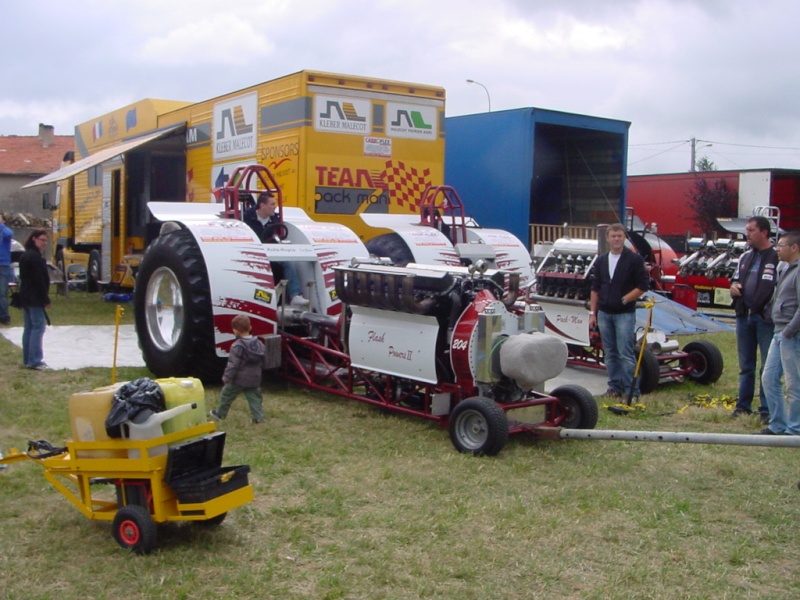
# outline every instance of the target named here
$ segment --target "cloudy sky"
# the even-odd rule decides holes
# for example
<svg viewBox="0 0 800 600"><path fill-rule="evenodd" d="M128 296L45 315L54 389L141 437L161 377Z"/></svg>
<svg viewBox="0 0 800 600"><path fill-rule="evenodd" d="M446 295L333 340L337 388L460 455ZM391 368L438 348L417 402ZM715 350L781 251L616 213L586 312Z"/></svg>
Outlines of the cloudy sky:
<svg viewBox="0 0 800 600"><path fill-rule="evenodd" d="M691 138L697 139L697 156L706 156L720 169L776 167L800 168L800 34L800 5L774 0L389 0L86 0L5 0L0 23L0 82L0 135L36 135L40 121L54 125L57 134L72 134L74 125L147 97L197 102L304 69L310 69L445 86L448 116L487 111L489 102L485 89L466 80L477 80L488 90L492 110L537 107L630 121L629 174L687 171L691 167Z"/></svg>

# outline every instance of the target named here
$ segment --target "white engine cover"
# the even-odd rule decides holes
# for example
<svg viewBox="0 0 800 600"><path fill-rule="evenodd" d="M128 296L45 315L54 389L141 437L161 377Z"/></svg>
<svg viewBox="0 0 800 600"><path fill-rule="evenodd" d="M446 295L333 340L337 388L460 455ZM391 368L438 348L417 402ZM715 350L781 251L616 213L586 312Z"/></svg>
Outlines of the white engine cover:
<svg viewBox="0 0 800 600"><path fill-rule="evenodd" d="M435 350L439 327L435 317L402 313L352 305L348 344L352 366L433 384L437 382L435 362L436 357Z"/></svg>

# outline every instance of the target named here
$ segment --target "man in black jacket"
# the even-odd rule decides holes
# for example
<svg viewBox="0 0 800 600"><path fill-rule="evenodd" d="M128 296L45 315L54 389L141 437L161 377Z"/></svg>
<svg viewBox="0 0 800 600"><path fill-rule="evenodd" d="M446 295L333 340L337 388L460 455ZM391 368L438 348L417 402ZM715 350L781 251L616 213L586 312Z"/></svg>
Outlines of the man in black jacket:
<svg viewBox="0 0 800 600"><path fill-rule="evenodd" d="M739 366L739 389L737 403L731 416L736 417L743 414L751 414L755 387L755 371L758 353L761 353L760 379L763 371L774 330L768 307L774 290L779 259L770 239L770 221L762 216L755 216L746 221L745 234L750 250L743 254L731 284L730 291L736 315L736 331ZM769 424L769 411L762 385L759 383L760 406L759 411L762 423Z"/></svg>
<svg viewBox="0 0 800 600"><path fill-rule="evenodd" d="M631 388L636 363L635 348L636 300L649 289L649 281L643 258L625 247L626 233L623 225L618 223L608 226L607 237L610 251L600 256L595 263L590 300L590 328L599 326L608 378L607 396L620 397L627 394ZM634 397L639 395L638 386L633 392Z"/></svg>

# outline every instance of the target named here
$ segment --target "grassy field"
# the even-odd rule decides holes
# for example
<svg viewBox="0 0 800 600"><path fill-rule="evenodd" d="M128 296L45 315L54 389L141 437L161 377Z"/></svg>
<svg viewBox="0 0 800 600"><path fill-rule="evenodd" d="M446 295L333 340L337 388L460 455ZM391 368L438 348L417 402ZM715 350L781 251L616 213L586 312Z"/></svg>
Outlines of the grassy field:
<svg viewBox="0 0 800 600"><path fill-rule="evenodd" d="M223 426L228 435L224 464L249 464L256 497L252 504L233 511L219 529L209 530L184 524L161 527L159 550L145 557L123 552L111 537L110 524L88 521L42 477L40 467L26 460L0 473L0 598L316 598L381 599L454 598L703 599L786 598L799 597L800 471L797 450L624 442L577 441L539 442L517 437L495 458L478 458L457 454L444 431L425 421L383 413L367 405L268 380L264 385L266 424L252 426L242 397ZM110 383L109 369L39 372L18 368L20 351L0 337L0 449L23 447L29 439L46 439L58 445L69 436L67 401L70 394ZM645 397L645 411L622 417L602 409L598 428L746 433L761 429L756 418L731 420L727 409L714 402L693 405L700 393L716 400L736 393L735 339L731 333L709 336L724 352L726 367L721 380L713 386L668 385ZM113 305L74 294L69 300L56 298L50 315L57 324L113 323ZM121 381L148 375L145 369L120 369ZM206 404L216 406L220 387L206 386ZM124 322L132 322L132 309L125 310Z"/></svg>

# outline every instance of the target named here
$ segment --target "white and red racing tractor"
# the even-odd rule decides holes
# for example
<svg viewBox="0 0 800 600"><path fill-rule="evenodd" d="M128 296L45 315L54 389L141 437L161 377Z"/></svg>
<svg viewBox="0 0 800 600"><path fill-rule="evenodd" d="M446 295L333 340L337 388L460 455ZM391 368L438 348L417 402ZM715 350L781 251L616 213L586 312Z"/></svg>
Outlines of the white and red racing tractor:
<svg viewBox="0 0 800 600"><path fill-rule="evenodd" d="M562 373L567 361L566 343L544 333L545 319L540 307L519 300L520 273L488 268L481 259L468 266L441 263L392 266L370 257L366 247L352 231L339 224L314 222L300 209L280 206L283 229L281 243L261 243L251 229L238 219L241 207L265 189L279 190L267 171L256 171L255 181L234 175L222 195L225 204L150 203L150 209L159 220L176 223L174 230L163 234L148 247L137 275L134 301L137 332L147 367L158 377L191 375L218 384L234 336L230 320L240 312L250 316L254 334L263 337L276 360L275 376L402 413L421 416L448 428L454 446L464 453L497 455L512 434L526 432L537 436L543 427L594 428L599 408L589 391L570 383L545 394L544 383ZM286 301L285 285L273 270L275 264L293 261L311 305L299 309Z"/></svg>

